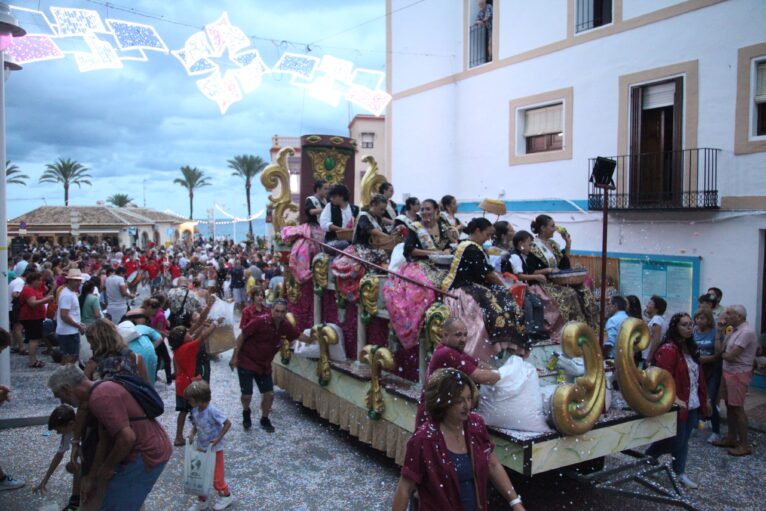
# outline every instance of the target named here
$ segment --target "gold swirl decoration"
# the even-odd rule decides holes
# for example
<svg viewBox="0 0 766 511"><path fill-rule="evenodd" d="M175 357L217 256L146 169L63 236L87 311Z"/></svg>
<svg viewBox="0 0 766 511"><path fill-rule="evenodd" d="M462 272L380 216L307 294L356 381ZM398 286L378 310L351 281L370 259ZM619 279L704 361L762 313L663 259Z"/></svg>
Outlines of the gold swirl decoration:
<svg viewBox="0 0 766 511"><path fill-rule="evenodd" d="M360 300L362 308L362 320L365 325L369 324L372 318L378 314L378 301L379 297L380 281L378 277L367 273L362 279L360 285Z"/></svg>
<svg viewBox="0 0 766 511"><path fill-rule="evenodd" d="M312 264L312 274L314 285L314 292L321 296L323 292L327 289L329 282L329 274L330 256L324 253L321 253L314 257Z"/></svg>
<svg viewBox="0 0 766 511"><path fill-rule="evenodd" d="M265 168L261 176L261 182L268 192L272 192L279 186L279 196L269 196L269 206L273 211L273 224L276 237L281 235L282 226L294 224L292 220L288 221L286 216L290 212L298 215L298 207L291 201L290 180L290 176L287 162L287 158L294 155L295 151L290 147L285 147L278 152L276 162L269 165Z"/></svg>
<svg viewBox="0 0 766 511"><path fill-rule="evenodd" d="M390 371L394 369L394 360L390 351L386 348L373 345L366 345L361 352L360 357L360 362L370 365L371 369L371 377L370 388L367 393L366 399L366 403L368 410L368 417L372 420L379 420L382 416L385 410L385 405L383 401L382 388L380 381L382 368Z"/></svg>
<svg viewBox="0 0 766 511"><path fill-rule="evenodd" d="M615 363L619 387L625 400L629 406L641 415L650 417L660 415L669 411L675 401L676 391L674 379L668 371L657 367L652 367L646 370L639 369L635 364L634 351L638 351L648 348L650 341L650 335L647 325L641 320L634 318L629 318L622 324L617 340Z"/></svg>
<svg viewBox="0 0 766 511"><path fill-rule="evenodd" d="M375 158L371 155L365 155L361 161L367 164L367 169L360 183L361 187L361 207L366 210L370 204L371 197L377 193L380 185L386 182L385 176L379 174L379 168Z"/></svg>
<svg viewBox="0 0 766 511"><path fill-rule="evenodd" d="M300 298L301 291L301 287L300 287L291 273L289 273L285 279L286 294L289 301L294 304L297 304Z"/></svg>
<svg viewBox="0 0 766 511"><path fill-rule="evenodd" d="M328 325L324 324L313 325L311 332L311 337L317 340L319 347L319 357L316 372L320 386L326 386L331 379L332 374L329 361L329 345L334 345L338 343L338 335L335 329Z"/></svg>
<svg viewBox="0 0 766 511"><path fill-rule="evenodd" d="M289 365L291 359L292 351L290 345L290 341L284 336L281 337L280 355L282 363L286 365ZM294 328L296 325L296 319L292 313L288 312L286 315L286 319Z"/></svg>
<svg viewBox="0 0 766 511"><path fill-rule="evenodd" d="M574 384L559 384L551 400L551 413L553 421L558 431L565 435L579 435L590 431L604 409L606 385L601 348L593 331L587 324L579 322L568 322L562 332L562 348L567 357L584 357L585 375L576 379Z"/></svg>
<svg viewBox="0 0 766 511"><path fill-rule="evenodd" d="M428 342L429 351L432 351L442 339L444 321L450 317L450 312L448 307L442 302L434 302L425 313L425 335Z"/></svg>

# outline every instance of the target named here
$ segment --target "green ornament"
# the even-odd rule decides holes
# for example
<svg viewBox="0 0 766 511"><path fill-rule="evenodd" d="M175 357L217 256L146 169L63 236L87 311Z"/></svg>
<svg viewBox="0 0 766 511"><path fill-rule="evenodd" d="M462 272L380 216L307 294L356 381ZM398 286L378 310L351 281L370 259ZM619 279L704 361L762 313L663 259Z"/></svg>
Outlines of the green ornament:
<svg viewBox="0 0 766 511"><path fill-rule="evenodd" d="M331 171L335 168L336 164L335 158L331 157L326 157L324 160L324 167L327 172Z"/></svg>

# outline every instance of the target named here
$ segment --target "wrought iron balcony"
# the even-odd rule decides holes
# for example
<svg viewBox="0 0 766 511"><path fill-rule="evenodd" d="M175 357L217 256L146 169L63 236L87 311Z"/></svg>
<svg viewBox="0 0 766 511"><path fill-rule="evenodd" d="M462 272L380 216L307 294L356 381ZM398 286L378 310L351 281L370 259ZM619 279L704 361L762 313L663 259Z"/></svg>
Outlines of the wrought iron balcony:
<svg viewBox="0 0 766 511"><path fill-rule="evenodd" d="M608 209L625 210L719 209L717 183L718 157L721 149L707 148L696 148L674 151L635 154L609 157L617 162L614 178L616 189L608 192ZM603 190L589 183L588 210L603 210ZM590 158L588 175L596 159Z"/></svg>
<svg viewBox="0 0 766 511"><path fill-rule="evenodd" d="M490 62L491 58L489 53L490 35L491 33L487 26L482 24L475 24L470 27L469 63L470 68Z"/></svg>

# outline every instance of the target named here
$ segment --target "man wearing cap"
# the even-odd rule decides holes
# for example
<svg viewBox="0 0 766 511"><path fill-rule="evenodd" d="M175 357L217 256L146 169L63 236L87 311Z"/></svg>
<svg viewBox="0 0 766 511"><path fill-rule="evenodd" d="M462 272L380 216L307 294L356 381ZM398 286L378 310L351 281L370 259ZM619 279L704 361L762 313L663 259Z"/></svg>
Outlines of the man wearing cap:
<svg viewBox="0 0 766 511"><path fill-rule="evenodd" d="M56 335L58 344L63 356L64 363L73 363L78 360L80 347L80 335L85 333L86 327L81 321L80 308L78 294L82 279L82 275L79 269L70 269L67 274L65 286L60 293L57 300L56 327Z"/></svg>
<svg viewBox="0 0 766 511"><path fill-rule="evenodd" d="M154 385L156 378L156 372L158 360L155 348L155 344L162 342L162 336L155 330L147 325L148 319L144 308L136 308L127 312L125 316L125 321L118 325L118 330L130 349L143 357L146 363L148 376L152 385ZM126 334L130 339L125 338Z"/></svg>

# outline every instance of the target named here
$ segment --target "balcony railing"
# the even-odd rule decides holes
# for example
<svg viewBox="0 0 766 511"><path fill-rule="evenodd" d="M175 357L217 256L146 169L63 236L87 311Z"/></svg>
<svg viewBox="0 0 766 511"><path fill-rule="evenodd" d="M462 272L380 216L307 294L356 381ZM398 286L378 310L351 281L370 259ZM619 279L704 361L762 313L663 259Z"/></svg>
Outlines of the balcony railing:
<svg viewBox="0 0 766 511"><path fill-rule="evenodd" d="M490 62L490 57L488 50L490 31L486 25L480 25L471 25L470 30L469 61L469 66L470 68Z"/></svg>
<svg viewBox="0 0 766 511"><path fill-rule="evenodd" d="M697 148L684 150L626 155L609 157L617 162L614 178L616 189L609 192L609 209L624 210L713 209L719 208L718 200L717 179L719 149L709 148ZM590 182L589 187L588 206L589 210L603 210L603 191ZM595 161L593 157L589 162L589 175Z"/></svg>

